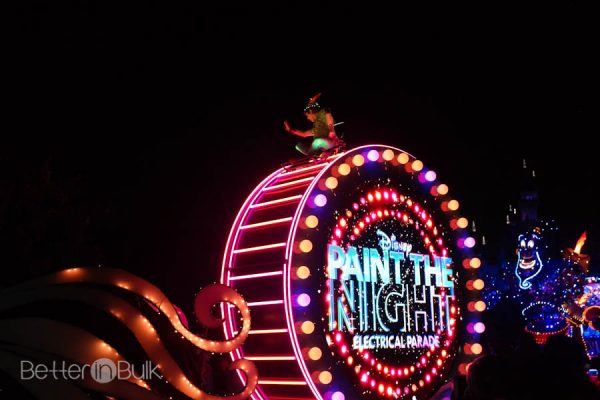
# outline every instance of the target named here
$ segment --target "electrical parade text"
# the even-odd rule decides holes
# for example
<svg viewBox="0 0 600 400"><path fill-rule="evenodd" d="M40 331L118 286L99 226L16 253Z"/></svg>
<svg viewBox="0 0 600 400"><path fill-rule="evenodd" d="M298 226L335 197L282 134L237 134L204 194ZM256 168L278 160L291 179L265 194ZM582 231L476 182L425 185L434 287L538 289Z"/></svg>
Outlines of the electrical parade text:
<svg viewBox="0 0 600 400"><path fill-rule="evenodd" d="M330 331L346 331L353 335L352 346L356 349L405 349L436 348L440 346L439 335L442 330L450 328L450 299L454 299L454 284L451 258L412 252L412 245L405 243L397 243L393 234L392 241L380 241L381 249L349 246L344 248L329 243L327 250L328 302L328 326ZM388 237L385 233L378 231L378 235Z"/></svg>

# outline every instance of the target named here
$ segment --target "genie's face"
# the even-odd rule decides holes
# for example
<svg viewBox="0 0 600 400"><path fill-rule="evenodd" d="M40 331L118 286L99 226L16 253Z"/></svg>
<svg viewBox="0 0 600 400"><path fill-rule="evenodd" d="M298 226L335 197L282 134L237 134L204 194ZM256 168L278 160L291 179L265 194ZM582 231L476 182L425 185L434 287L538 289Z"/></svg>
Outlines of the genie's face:
<svg viewBox="0 0 600 400"><path fill-rule="evenodd" d="M523 235L519 235L519 244L517 250L518 259L515 273L519 280L519 285L521 289L527 289L531 288L530 280L534 278L541 270L543 266L539 253L539 242L541 238L535 233Z"/></svg>

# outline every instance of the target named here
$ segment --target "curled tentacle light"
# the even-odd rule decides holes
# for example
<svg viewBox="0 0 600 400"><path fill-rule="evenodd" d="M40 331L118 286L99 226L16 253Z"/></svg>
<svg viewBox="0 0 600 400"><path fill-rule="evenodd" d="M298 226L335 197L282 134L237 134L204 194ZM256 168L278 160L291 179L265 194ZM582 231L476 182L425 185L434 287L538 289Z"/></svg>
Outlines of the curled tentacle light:
<svg viewBox="0 0 600 400"><path fill-rule="evenodd" d="M0 291L0 336L2 359L0 369L24 386L24 390L38 398L46 398L49 392L71 393L68 398L81 398L91 391L98 392L124 399L155 399L167 397L212 400L240 400L248 398L254 390L258 380L256 368L251 361L243 359L233 362L228 369L244 372L247 382L241 392L227 396L211 394L201 388L201 383L172 352L174 347L197 349L212 353L228 353L239 347L247 337L250 326L250 312L244 299L232 289L221 285L212 285L199 292L195 307L199 322L210 328L218 327L222 322L210 315L210 308L222 302L231 303L241 311L242 327L237 335L225 341L207 339L192 333L182 322L182 314L157 287L134 275L118 269L72 268ZM56 381L18 380L18 363L3 355L16 353L19 360L33 360L38 363L64 361L81 365L88 365L99 359L109 359L115 364L128 361L126 354L132 350L126 346L121 353L104 339L111 334L111 327L91 327L82 309L99 311L103 317L121 324L120 328L130 332L123 335L132 338L148 360L155 365L161 376L161 380L131 377L101 384L87 375L78 380ZM51 306L57 302L74 307L73 315L57 317Z"/></svg>

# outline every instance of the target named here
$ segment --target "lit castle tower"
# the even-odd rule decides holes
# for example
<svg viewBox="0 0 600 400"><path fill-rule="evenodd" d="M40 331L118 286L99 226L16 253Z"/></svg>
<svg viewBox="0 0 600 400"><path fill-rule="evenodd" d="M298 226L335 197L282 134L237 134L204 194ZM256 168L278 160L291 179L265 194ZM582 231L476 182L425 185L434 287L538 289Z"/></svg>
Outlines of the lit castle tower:
<svg viewBox="0 0 600 400"><path fill-rule="evenodd" d="M520 196L517 208L509 203L508 212L506 216L506 224L514 228L521 229L530 227L535 224L538 220L539 194L535 178L535 172L533 169L529 170L525 159L523 159L523 164L522 173L520 179ZM510 232L514 234L516 232Z"/></svg>
<svg viewBox="0 0 600 400"><path fill-rule="evenodd" d="M519 203L519 206L522 224L527 225L535 224L538 220L538 216L539 196L535 179L535 172L533 169L529 172L525 159L523 159L523 171L521 185L521 191Z"/></svg>

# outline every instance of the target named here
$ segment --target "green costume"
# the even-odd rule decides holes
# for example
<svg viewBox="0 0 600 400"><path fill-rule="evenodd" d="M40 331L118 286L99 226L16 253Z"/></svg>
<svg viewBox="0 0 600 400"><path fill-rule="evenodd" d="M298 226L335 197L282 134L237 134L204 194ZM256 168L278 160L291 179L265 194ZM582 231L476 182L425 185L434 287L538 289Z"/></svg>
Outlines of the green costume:
<svg viewBox="0 0 600 400"><path fill-rule="evenodd" d="M336 144L335 138L329 138L330 132L334 132L333 125L330 129L327 119L327 115L326 111L321 109L317 112L317 116L311 129L314 138L310 144L303 143L299 143L295 146L297 150L306 155L310 155L317 154L326 150L332 149Z"/></svg>
<svg viewBox="0 0 600 400"><path fill-rule="evenodd" d="M330 129L327 122L327 119L325 110L321 110L317 112L317 116L315 121L311 130L313 134L314 138L329 138Z"/></svg>
<svg viewBox="0 0 600 400"><path fill-rule="evenodd" d="M306 155L318 154L333 148L339 143L333 126L333 118L329 112L321 108L321 106L315 101L321 94L319 93L310 99L304 110L305 114L309 110L316 113L316 118L310 131L313 137L311 144L299 143L296 145L296 149Z"/></svg>

